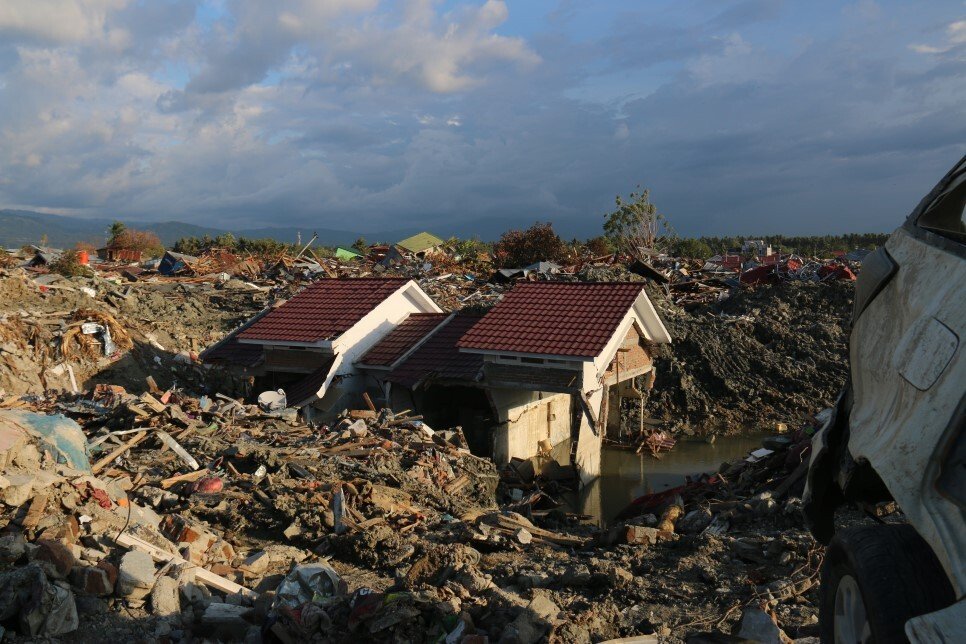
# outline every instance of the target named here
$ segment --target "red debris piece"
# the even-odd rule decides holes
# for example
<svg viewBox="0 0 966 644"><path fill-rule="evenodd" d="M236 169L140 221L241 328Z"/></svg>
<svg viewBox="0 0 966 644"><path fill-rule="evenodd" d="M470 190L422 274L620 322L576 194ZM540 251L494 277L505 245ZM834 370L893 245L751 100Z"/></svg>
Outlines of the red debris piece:
<svg viewBox="0 0 966 644"><path fill-rule="evenodd" d="M193 493L212 494L223 491L224 485L223 481L220 477L208 476L200 479L193 484Z"/></svg>

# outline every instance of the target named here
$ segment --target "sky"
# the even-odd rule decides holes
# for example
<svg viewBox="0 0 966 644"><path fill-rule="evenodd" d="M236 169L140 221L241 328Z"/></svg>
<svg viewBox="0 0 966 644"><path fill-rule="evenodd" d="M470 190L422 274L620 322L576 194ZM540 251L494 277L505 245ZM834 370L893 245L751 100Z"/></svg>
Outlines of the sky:
<svg viewBox="0 0 966 644"><path fill-rule="evenodd" d="M809 234L891 231L966 150L966 1L597 0L3 0L0 4L0 206L138 221L177 220L218 227L302 226L367 232L417 227L448 233L454 226L503 228L550 220L566 237L596 235L616 196L643 186L680 235Z"/></svg>

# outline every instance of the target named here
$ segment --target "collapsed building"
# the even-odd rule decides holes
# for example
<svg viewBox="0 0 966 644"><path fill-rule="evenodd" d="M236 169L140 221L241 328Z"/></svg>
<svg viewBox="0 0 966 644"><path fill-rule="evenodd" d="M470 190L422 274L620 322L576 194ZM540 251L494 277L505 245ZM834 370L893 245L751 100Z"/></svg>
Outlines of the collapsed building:
<svg viewBox="0 0 966 644"><path fill-rule="evenodd" d="M432 426L460 426L474 452L504 464L513 458L527 459L542 453L561 465L575 465L583 480L599 475L600 444L608 426L620 422L620 398L643 396L634 379L652 372L654 347L671 339L640 283L583 283L537 282L517 284L487 313L445 313L412 279L320 279L281 305L260 313L199 356L205 363L225 366L249 378L253 393L277 389L289 407L299 408L308 422L325 422L367 397L393 409L414 411Z"/></svg>

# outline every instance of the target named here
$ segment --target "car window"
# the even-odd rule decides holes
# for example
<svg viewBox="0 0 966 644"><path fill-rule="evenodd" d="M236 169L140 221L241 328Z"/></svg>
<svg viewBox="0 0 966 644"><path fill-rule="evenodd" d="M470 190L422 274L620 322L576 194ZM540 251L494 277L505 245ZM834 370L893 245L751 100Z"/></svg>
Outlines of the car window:
<svg viewBox="0 0 966 644"><path fill-rule="evenodd" d="M917 221L917 225L922 228L951 239L961 243L966 243L966 223L964 223L964 210L966 210L966 169L961 166L958 172L944 191L933 200Z"/></svg>

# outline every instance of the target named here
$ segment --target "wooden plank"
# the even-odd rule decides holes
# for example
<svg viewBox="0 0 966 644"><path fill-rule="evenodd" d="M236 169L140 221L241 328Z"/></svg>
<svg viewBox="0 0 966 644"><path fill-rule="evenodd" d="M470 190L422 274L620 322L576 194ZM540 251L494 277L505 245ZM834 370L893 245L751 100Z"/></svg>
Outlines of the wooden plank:
<svg viewBox="0 0 966 644"><path fill-rule="evenodd" d="M371 447L382 443L384 439L363 439L319 451L324 454L334 454L357 450L361 448Z"/></svg>
<svg viewBox="0 0 966 644"><path fill-rule="evenodd" d="M141 431L125 443L114 450L109 454L95 463L91 469L92 473L96 474L105 467L121 455L125 453L134 446L141 442L147 435L147 431Z"/></svg>
<svg viewBox="0 0 966 644"><path fill-rule="evenodd" d="M210 472L206 469L200 469L193 472L174 476L163 480L159 483L163 489L167 489L180 482L192 482L204 477L204 476Z"/></svg>
<svg viewBox="0 0 966 644"><path fill-rule="evenodd" d="M536 526L520 523L505 515L497 515L498 526L514 530L520 528L524 528L534 536L562 545L570 545L577 546L584 545L587 541L587 539L562 534L543 529Z"/></svg>
<svg viewBox="0 0 966 644"><path fill-rule="evenodd" d="M188 562L178 555L167 552L142 539L127 533L121 533L114 541L120 546L130 549L138 549L150 555L156 562L169 563L177 565L186 565L194 569L195 577L207 585L221 592L231 594L241 594L255 599L259 595L251 590L234 582Z"/></svg>
<svg viewBox="0 0 966 644"><path fill-rule="evenodd" d="M367 392L363 392L363 398L365 402L371 411L376 412L377 410L375 406Z"/></svg>

